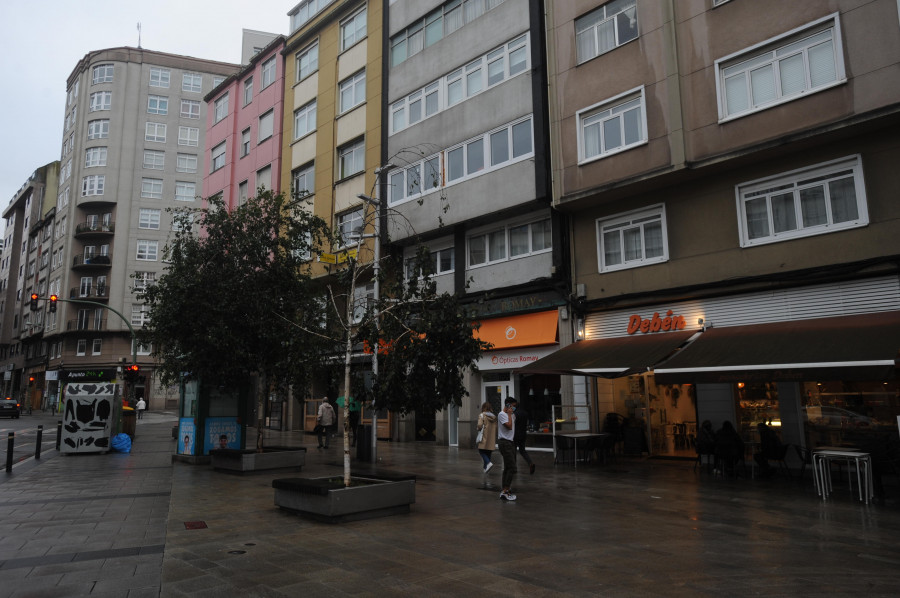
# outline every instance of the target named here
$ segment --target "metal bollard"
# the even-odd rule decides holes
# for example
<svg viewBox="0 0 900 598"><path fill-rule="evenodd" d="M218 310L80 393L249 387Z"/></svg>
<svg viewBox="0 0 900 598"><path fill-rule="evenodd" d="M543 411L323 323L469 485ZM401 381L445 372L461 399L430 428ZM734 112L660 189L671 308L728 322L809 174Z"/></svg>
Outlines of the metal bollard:
<svg viewBox="0 0 900 598"><path fill-rule="evenodd" d="M39 460L41 456L41 446L42 442L43 426L39 424L37 431L36 440L35 455L35 459Z"/></svg>
<svg viewBox="0 0 900 598"><path fill-rule="evenodd" d="M60 448L61 437L62 425L62 420L58 420L57 424L56 447L55 447L58 452Z"/></svg>
<svg viewBox="0 0 900 598"><path fill-rule="evenodd" d="M12 468L14 446L14 439L15 435L14 432L9 432L8 437L8 442L6 464L6 472L11 474Z"/></svg>

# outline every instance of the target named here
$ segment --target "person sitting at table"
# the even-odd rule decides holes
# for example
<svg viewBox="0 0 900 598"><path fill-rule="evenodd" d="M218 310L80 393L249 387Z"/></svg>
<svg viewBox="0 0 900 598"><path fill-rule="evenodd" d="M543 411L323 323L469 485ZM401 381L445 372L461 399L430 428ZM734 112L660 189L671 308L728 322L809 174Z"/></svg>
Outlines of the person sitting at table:
<svg viewBox="0 0 900 598"><path fill-rule="evenodd" d="M695 441L695 448L699 459L698 463L702 463L702 456L705 455L715 456L716 438L712 424L710 420L704 420L699 428L697 437Z"/></svg>
<svg viewBox="0 0 900 598"><path fill-rule="evenodd" d="M716 461L724 475L729 476L735 476L737 463L743 459L744 451L744 444L741 438L730 421L725 420L720 430L716 432L715 439L715 455Z"/></svg>
<svg viewBox="0 0 900 598"><path fill-rule="evenodd" d="M761 421L757 426L759 432L760 442L760 451L754 454L754 459L760 469L760 477L770 477L775 474L775 469L768 463L769 459L779 460L784 458L785 448L777 434L773 429Z"/></svg>

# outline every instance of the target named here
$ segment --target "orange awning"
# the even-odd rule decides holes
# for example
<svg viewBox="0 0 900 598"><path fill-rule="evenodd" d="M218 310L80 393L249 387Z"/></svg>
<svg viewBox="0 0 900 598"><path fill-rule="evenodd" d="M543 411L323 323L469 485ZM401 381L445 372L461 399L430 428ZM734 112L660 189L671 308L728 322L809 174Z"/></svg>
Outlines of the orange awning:
<svg viewBox="0 0 900 598"><path fill-rule="evenodd" d="M557 344L558 312L555 310L541 312L481 320L481 328L475 332L475 336L481 340L491 343L494 350L528 346Z"/></svg>

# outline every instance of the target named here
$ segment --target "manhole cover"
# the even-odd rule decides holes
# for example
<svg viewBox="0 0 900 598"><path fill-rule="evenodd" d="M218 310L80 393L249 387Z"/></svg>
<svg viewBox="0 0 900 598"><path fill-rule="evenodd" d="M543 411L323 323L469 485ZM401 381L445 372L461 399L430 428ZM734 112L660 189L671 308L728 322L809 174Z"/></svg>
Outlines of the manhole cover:
<svg viewBox="0 0 900 598"><path fill-rule="evenodd" d="M184 522L185 529L190 530L201 529L205 529L209 526L203 521L192 521L188 522Z"/></svg>

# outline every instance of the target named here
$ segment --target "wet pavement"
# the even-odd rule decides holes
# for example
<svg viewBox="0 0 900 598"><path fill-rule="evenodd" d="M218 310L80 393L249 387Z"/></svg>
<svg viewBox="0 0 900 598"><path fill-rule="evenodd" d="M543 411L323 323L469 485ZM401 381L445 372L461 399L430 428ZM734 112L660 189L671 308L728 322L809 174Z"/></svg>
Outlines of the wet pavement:
<svg viewBox="0 0 900 598"><path fill-rule="evenodd" d="M340 475L343 455L335 440L329 450L317 450L314 435L266 432L269 444L307 446L307 464L301 473L280 471L237 475L212 471L209 466L172 463L174 415L149 413L139 422L132 454L62 455L47 449L39 462L29 459L0 476L0 597L115 596L468 596L789 596L840 595L897 596L900 578L900 487L890 477L886 504L862 505L843 480L826 503L817 496L808 470L803 479L724 479L693 469L693 463L619 457L615 462L585 466L553 465L550 453L532 453L538 469L532 477L521 463L515 485L516 503L499 500L500 458L494 451L495 468L485 476L477 451L431 445L378 443L378 468L417 474L416 501L409 514L343 524L319 523L275 507L271 480L280 477ZM364 472L373 464L354 462L355 471Z"/></svg>

